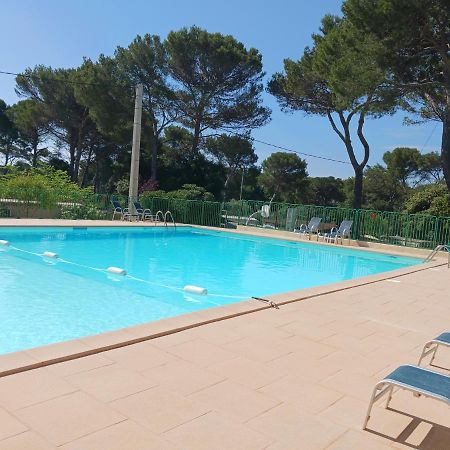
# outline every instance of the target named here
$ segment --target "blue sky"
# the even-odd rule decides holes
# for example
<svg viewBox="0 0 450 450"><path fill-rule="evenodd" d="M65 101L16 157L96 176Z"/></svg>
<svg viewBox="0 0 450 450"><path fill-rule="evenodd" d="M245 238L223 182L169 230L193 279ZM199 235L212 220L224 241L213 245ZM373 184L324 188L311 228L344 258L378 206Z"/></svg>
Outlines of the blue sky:
<svg viewBox="0 0 450 450"><path fill-rule="evenodd" d="M287 0L276 2L266 2L254 0L229 0L225 2L201 0L173 0L161 2L153 0L23 0L19 2L2 2L2 25L0 29L0 70L18 72L38 63L55 67L70 67L80 65L84 56L94 59L101 53L111 55L117 45L127 46L137 34L157 34L164 38L168 32L186 26L197 25L210 31L230 34L249 47L255 47L262 53L264 68L268 76L282 69L282 60L287 57L297 59L311 42L311 34L317 31L322 17L327 13L339 14L341 0L319 0L311 1ZM272 109L272 120L268 125L253 132L255 138L299 151L347 161L345 149L324 117L306 117L300 112L289 114L281 112L275 100L268 94L264 94L264 103ZM431 123L415 126L402 126L404 112L397 115L367 122L366 133L372 152L369 164L380 162L383 153L397 146L413 146L425 151L440 150L441 125ZM333 163L307 157L308 171L313 176L352 176L351 165ZM14 78L2 75L0 79L0 97L10 104L18 100L14 92ZM276 149L259 144L254 144L261 161Z"/></svg>

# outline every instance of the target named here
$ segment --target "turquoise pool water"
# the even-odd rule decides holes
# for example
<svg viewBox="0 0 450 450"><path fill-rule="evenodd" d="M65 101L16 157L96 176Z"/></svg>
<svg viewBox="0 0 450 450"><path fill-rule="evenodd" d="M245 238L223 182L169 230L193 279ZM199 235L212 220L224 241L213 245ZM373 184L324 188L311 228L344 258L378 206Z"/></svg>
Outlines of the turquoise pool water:
<svg viewBox="0 0 450 450"><path fill-rule="evenodd" d="M0 354L103 332L234 302L254 296L261 296L341 281L392 270L420 263L417 259L360 251L338 246L323 246L214 231L205 231L189 227L163 229L158 227L126 228L59 228L0 228L0 239L10 241L10 247L0 246ZM209 295L201 296L186 293L182 289L186 284L206 287ZM127 269L128 277L108 275L104 269L111 266ZM47 251L57 253L60 257L56 260L40 256Z"/></svg>

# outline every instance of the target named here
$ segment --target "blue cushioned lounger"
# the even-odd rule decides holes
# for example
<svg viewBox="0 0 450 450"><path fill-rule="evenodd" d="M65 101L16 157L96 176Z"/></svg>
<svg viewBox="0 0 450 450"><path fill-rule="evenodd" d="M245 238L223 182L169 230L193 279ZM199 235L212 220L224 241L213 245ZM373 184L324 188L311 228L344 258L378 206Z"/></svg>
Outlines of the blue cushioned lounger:
<svg viewBox="0 0 450 450"><path fill-rule="evenodd" d="M430 364L432 364L434 360L438 347L441 345L450 347L450 332L445 332L440 335L434 339L430 341L425 344L421 355L419 359L418 365L420 365L424 357L432 353L431 361L430 359Z"/></svg>
<svg viewBox="0 0 450 450"><path fill-rule="evenodd" d="M130 215L128 208L122 208L122 207L118 201L112 200L111 199L111 203L114 209L113 213L112 220L114 220L116 215L119 215L122 220L128 216Z"/></svg>
<svg viewBox="0 0 450 450"><path fill-rule="evenodd" d="M133 201L134 206L140 220L144 221L145 220L149 220L154 221L155 217L152 213L150 209L144 209L141 205L139 201L135 201L134 203Z"/></svg>
<svg viewBox="0 0 450 450"><path fill-rule="evenodd" d="M396 369L377 384L374 389L364 423L363 428L366 428L370 415L373 404L387 393L388 395L386 406L388 407L395 387L411 391L417 395L422 395L442 401L450 406L450 377L446 375L427 369L412 365L402 365Z"/></svg>

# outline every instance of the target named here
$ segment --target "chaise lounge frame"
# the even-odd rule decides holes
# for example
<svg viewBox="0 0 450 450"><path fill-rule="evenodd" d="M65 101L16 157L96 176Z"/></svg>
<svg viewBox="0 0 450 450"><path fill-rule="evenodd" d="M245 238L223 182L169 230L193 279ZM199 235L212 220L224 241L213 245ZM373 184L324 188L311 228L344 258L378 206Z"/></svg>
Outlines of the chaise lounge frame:
<svg viewBox="0 0 450 450"><path fill-rule="evenodd" d="M416 396L422 396L431 398L446 403L450 408L450 377L440 373L424 368L412 365L404 365L399 367L378 383L376 385L372 394L366 416L363 425L363 429L365 429L370 418L371 411L374 404L387 394L387 399L385 407L388 408L390 402L395 388L403 389L411 392ZM434 378L434 382L439 380L440 390L435 386L434 390L423 387L419 387L417 379L426 377L427 375ZM405 379L406 377L397 374L402 371L406 371L413 372L416 383L408 383ZM442 390L449 391L442 395ZM426 385L426 383L423 379L421 384ZM429 384L430 388L433 382Z"/></svg>
<svg viewBox="0 0 450 450"><path fill-rule="evenodd" d="M424 358L430 354L432 354L431 361L430 359L430 364L432 364L435 358L437 350L439 346L443 346L450 347L450 332L445 332L433 339L427 342L424 346L420 357L418 363L419 367Z"/></svg>

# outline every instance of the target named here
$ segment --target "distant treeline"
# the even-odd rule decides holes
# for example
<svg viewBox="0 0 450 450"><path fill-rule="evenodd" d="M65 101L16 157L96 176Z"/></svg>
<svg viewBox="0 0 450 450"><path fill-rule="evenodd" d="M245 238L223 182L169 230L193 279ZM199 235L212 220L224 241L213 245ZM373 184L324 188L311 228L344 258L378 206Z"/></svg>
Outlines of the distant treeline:
<svg viewBox="0 0 450 450"><path fill-rule="evenodd" d="M262 55L255 48L247 48L233 37L192 27L170 32L164 41L154 35L137 36L128 47L118 47L112 56L102 55L95 61L86 58L78 68L64 69L39 66L27 69L16 77L16 92L23 99L11 106L0 100L0 148L6 173L40 167L45 164L67 173L71 181L82 188L90 187L96 192L126 192L128 184L135 87L140 82L144 85L140 191L178 191L187 196L204 196L221 200L246 198L307 203L450 214L448 191L450 184L450 75L449 34L450 12L447 0L390 0L386 3L369 0L345 0L341 17L325 15L311 47L305 48L299 61L284 59L284 71L272 75L266 87L263 82ZM275 96L283 110L322 116L342 141L342 150L334 156L341 160L347 157L355 176L344 181L331 177L314 178L308 176L306 162L294 152L276 152L258 164L251 132L269 121L271 112L261 101L264 88ZM370 166L370 143L364 133L365 120L392 114L400 110L406 111L410 123L432 120L442 122L442 147L439 153L420 154L417 149L398 148L384 154L384 165Z"/></svg>

